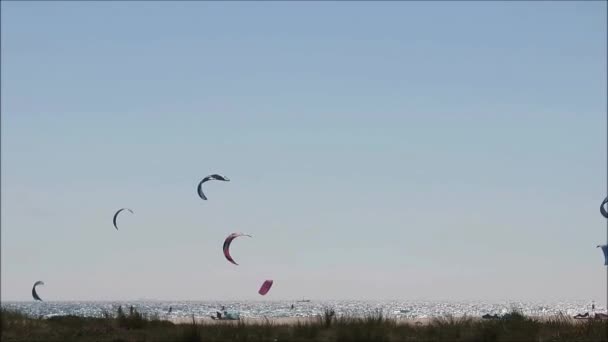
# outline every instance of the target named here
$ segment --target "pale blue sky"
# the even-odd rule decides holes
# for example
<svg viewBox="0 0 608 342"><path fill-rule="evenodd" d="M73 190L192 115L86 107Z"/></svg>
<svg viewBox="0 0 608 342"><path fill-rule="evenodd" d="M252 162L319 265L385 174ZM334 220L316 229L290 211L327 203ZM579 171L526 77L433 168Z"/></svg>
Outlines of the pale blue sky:
<svg viewBox="0 0 608 342"><path fill-rule="evenodd" d="M606 241L606 223L599 214L599 205L606 192L606 2L253 2L129 2L2 2L2 300L31 300L30 287L37 279L47 282L38 292L45 300L156 299L349 299L557 300L561 299L606 300L606 270L598 244ZM254 235L233 242L233 256L241 266L230 265L220 252L224 237L237 230ZM214 182L206 187L207 202L196 197L196 182L212 172L228 176L231 183ZM118 233L112 226L112 214L120 207L133 208L135 215L123 215ZM274 287L265 298L256 293L264 279L275 279Z"/></svg>

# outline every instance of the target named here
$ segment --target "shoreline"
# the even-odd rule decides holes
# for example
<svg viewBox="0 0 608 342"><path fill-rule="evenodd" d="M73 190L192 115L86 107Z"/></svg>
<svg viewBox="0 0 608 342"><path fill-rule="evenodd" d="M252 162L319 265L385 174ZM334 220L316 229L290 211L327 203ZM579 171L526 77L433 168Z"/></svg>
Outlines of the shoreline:
<svg viewBox="0 0 608 342"><path fill-rule="evenodd" d="M317 323L324 317L320 316L311 316L307 317L271 317L267 318L257 317L248 317L237 320L215 320L209 317L194 317L196 324L206 325L213 324L261 324L269 323L273 325L281 325L290 326L300 324ZM435 317L413 318L395 317L397 318L383 318L387 320L394 320L397 325L428 325L436 319L447 319L447 317ZM574 322L601 321L605 321L607 318L601 319L588 318L586 319L576 319L573 317L565 315L548 315L546 316L524 316L528 319L532 319L542 322L558 319L562 319ZM192 324L192 317L180 317L178 318L171 318L165 319L177 325ZM492 322L501 320L487 319L477 316L460 316L453 319L457 321L465 318L475 321Z"/></svg>

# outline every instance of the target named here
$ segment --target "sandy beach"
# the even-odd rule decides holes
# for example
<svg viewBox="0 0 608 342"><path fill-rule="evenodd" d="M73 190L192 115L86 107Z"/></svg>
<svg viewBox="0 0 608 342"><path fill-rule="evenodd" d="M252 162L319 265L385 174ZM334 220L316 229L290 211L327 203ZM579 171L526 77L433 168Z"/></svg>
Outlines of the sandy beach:
<svg viewBox="0 0 608 342"><path fill-rule="evenodd" d="M235 324L239 322L247 324L262 324L268 322L274 325L292 325L318 322L319 317L311 316L313 317L285 317L263 318L243 318L239 321L235 320L215 320L209 317L200 317L194 319L197 324ZM427 325L433 321L433 318L395 318L396 324L413 325ZM571 317L547 316L537 316L535 317L528 317L541 321L548 321L552 319L562 318L566 318L572 322L578 322L582 323L590 319L575 319ZM188 324L192 322L192 318L182 317L169 319L172 323L179 324ZM466 317L473 320L486 321L480 317Z"/></svg>
<svg viewBox="0 0 608 342"><path fill-rule="evenodd" d="M318 321L319 317L313 317L285 317L263 318L241 318L240 322L247 324L262 324L266 322L269 322L275 325L294 325L299 323L304 324ZM240 321L232 320L215 320L209 317L199 317L195 318L195 322L201 324L235 324ZM433 318L397 318L396 321L400 324L411 324L413 325L428 324ZM169 319L172 323L179 324L187 324L192 322L192 318L183 317L179 318L173 318Z"/></svg>

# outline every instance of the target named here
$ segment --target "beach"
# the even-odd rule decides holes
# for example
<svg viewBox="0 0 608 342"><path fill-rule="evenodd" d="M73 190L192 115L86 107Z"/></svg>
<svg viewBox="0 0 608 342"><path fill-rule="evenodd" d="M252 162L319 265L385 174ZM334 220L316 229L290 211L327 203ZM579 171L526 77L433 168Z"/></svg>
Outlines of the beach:
<svg viewBox="0 0 608 342"><path fill-rule="evenodd" d="M205 325L212 324L223 324L227 325L234 324L260 325L264 324L281 325L288 325L286 326L313 324L318 322L324 317L320 316L315 316L311 317L281 317L259 318L242 318L239 320L216 320L204 317L194 318L195 323ZM531 316L527 318L542 322L547 322L559 319L574 323L583 323L594 319L575 319L569 316L550 315L552 316ZM394 322L399 325L427 325L433 322L434 319L442 319L442 317L429 318L393 318ZM175 324L191 324L194 319L182 317L169 319L169 321ZM460 317L455 320L465 319L480 322L493 320L485 320L481 317Z"/></svg>
<svg viewBox="0 0 608 342"><path fill-rule="evenodd" d="M442 317L413 319L409 318L388 318L379 314L373 314L362 317L334 316L330 311L316 317L244 318L239 321L221 321L205 318L188 319L184 318L168 320L144 315L135 310L108 313L105 317L82 317L71 315L60 315L47 318L28 316L18 312L3 309L1 317L2 322L2 341L22 342L29 341L82 341L91 342L182 341L186 342L209 341L450 341L458 342L473 341L578 341L593 342L606 341L606 321L594 320L576 320L567 316L546 316L541 319L529 317L514 312L498 320L475 317Z"/></svg>

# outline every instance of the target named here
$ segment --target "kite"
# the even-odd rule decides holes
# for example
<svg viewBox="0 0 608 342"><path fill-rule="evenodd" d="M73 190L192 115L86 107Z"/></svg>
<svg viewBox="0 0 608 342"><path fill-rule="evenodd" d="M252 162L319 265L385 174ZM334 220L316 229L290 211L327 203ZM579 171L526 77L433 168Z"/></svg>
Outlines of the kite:
<svg viewBox="0 0 608 342"><path fill-rule="evenodd" d="M38 295L36 291L36 287L39 285L45 285L43 281L36 281L33 286L32 291L32 295L35 300L42 301L42 300Z"/></svg>
<svg viewBox="0 0 608 342"><path fill-rule="evenodd" d="M245 236L252 237L251 235L239 233L231 233L225 240L223 246L223 252L226 259L230 262L236 265L239 265L233 259L230 254L230 253L229 249L230 245L234 239L240 236Z"/></svg>
<svg viewBox="0 0 608 342"><path fill-rule="evenodd" d="M117 217L121 211L122 212L124 210L128 210L129 212L133 214L133 211L131 209L125 208L121 208L114 214L113 219L113 224L116 229L117 230L118 230L117 223Z"/></svg>
<svg viewBox="0 0 608 342"><path fill-rule="evenodd" d="M204 200L207 200L207 198L204 193L203 194L202 187L203 183L204 183L211 180L230 181L227 177L222 176L218 174L212 174L202 179L199 183L197 187L197 192L200 198Z"/></svg>
<svg viewBox="0 0 608 342"><path fill-rule="evenodd" d="M259 290L258 293L261 295L266 295L272 286L273 284L273 280L266 280L262 285Z"/></svg>

